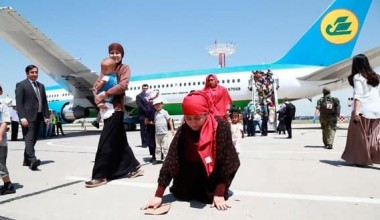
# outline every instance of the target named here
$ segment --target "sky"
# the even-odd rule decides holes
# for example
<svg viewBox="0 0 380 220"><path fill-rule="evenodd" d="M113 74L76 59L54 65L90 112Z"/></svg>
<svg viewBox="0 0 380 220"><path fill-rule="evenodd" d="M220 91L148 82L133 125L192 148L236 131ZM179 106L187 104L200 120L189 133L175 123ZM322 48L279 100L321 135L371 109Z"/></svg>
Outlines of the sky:
<svg viewBox="0 0 380 220"><path fill-rule="evenodd" d="M332 0L290 0L286 1L270 0L244 0L240 1L232 0L208 0L176 1L168 0L154 1L141 0L137 1L127 0L102 1L84 0L67 0L63 1L37 0L27 3L23 0L0 0L0 7L9 6L14 9L63 49L75 58L80 58L82 63L93 71L99 72L101 60L109 55L107 47L111 42L119 42L124 46L125 52L124 63L130 65L133 75L141 75L153 73L213 68L218 66L218 59L208 54L207 47L212 45L216 40L220 43L236 43L236 53L226 58L226 66L234 66L267 63L273 62L287 52L332 2ZM0 38L0 56L1 78L0 82L3 87L4 95L8 95L13 98L15 86L18 81L25 79L24 67L32 63L19 52L6 42ZM365 22L355 48L353 54L364 52L380 45L380 0L373 0ZM318 96L313 98L313 102L306 100L301 100L294 102L297 107L297 115L313 115ZM352 89L348 88L337 91L332 91L332 95L340 98L342 106L342 114L346 115L351 112L347 105L347 98L352 96ZM41 70L39 80L47 86L57 84Z"/></svg>

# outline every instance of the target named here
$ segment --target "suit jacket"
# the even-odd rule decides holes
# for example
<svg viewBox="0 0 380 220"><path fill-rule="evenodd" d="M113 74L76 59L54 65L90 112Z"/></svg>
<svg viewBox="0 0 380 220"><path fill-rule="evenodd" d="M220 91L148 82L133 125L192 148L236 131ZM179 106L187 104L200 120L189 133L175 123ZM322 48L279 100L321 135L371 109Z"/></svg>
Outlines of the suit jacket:
<svg viewBox="0 0 380 220"><path fill-rule="evenodd" d="M136 96L136 103L138 107L140 115L140 116L147 117L149 116L149 107L150 103L145 99L145 94L142 92Z"/></svg>
<svg viewBox="0 0 380 220"><path fill-rule="evenodd" d="M16 88L15 92L16 98L16 103L19 116L20 119L25 118L30 122L35 122L37 118L38 110L39 103L37 95L34 89L32 84L30 83L29 79L24 79L26 80L21 81L16 84ZM46 93L44 85L38 82L36 82L40 92L42 108L42 111L44 118L49 118L50 116L48 109Z"/></svg>

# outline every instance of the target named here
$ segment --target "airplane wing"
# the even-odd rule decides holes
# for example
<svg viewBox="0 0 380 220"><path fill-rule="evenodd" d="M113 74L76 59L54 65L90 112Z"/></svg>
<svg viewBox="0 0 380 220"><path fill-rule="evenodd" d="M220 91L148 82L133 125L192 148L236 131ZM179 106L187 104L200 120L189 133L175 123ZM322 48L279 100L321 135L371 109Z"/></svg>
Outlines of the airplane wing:
<svg viewBox="0 0 380 220"><path fill-rule="evenodd" d="M331 80L331 82L326 84L346 81L351 72L352 62L352 58L351 58L344 60L335 64L319 70L310 74L309 75L298 78L299 80L310 81L327 81ZM371 67L374 69L380 66L380 47L378 47L363 53L368 57Z"/></svg>
<svg viewBox="0 0 380 220"><path fill-rule="evenodd" d="M98 76L89 69L59 47L45 35L41 33L38 29L34 27L10 7L0 8L0 36L3 38L17 49L36 65L76 98L85 98L91 101L93 96L91 89Z"/></svg>

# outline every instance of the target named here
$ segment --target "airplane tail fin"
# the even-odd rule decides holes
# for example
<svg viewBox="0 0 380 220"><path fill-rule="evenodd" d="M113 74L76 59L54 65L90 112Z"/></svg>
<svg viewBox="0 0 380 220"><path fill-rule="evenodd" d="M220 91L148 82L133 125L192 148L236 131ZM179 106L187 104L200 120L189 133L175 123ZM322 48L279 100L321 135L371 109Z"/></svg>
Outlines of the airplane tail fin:
<svg viewBox="0 0 380 220"><path fill-rule="evenodd" d="M368 11L372 0L335 0L293 47L283 57L273 63L282 64L299 64L323 66L327 66L348 58L351 56Z"/></svg>

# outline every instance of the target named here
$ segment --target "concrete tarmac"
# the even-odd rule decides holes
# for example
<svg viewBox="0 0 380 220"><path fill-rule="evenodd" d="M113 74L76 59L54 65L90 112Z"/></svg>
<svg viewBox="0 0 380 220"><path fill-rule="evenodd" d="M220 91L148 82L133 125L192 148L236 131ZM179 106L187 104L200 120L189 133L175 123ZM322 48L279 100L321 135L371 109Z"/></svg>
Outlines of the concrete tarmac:
<svg viewBox="0 0 380 220"><path fill-rule="evenodd" d="M32 171L22 166L24 146L23 141L9 142L8 166L12 182L15 184L17 192L13 194L0 196L0 219L39 220L66 219L89 219L93 220L104 219L175 219L188 220L216 219L295 220L316 220L357 219L376 220L380 219L380 166L377 165L365 168L351 166L340 159L345 145L348 124L341 124L336 134L334 149L328 150L323 148L321 131L318 124L295 124L293 130L293 139L287 139L285 135L271 133L267 136L245 137L242 142L240 158L241 166L230 188L233 194L227 202L232 207L226 211L218 211L210 206L194 201L190 202L178 201L165 190L164 202L171 202L171 209L167 214L159 216L146 215L140 208L155 192L160 165L150 165L148 149L140 147L139 131L127 133L129 142L138 160L143 164L144 176L133 179L122 179L110 182L106 185L91 189L85 188L84 181L90 179L100 131L87 125L85 132L82 127L68 126L64 127L66 136L37 141L36 154L43 162L38 171Z"/></svg>

